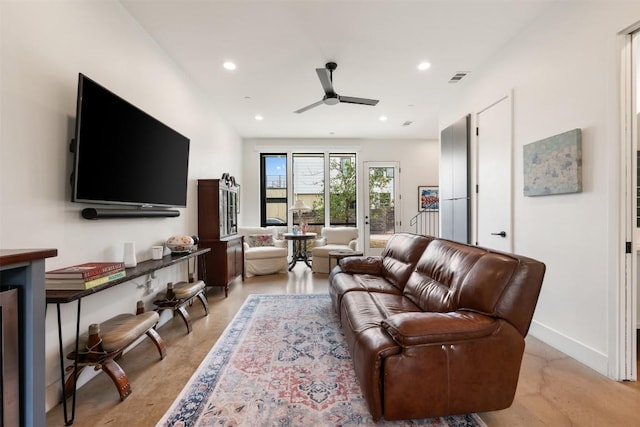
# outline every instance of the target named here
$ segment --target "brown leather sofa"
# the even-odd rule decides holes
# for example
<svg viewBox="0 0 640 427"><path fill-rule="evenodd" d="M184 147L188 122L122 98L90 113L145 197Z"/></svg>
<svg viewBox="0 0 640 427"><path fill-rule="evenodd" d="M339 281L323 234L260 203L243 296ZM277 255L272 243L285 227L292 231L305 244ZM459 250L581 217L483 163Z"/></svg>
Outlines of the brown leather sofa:
<svg viewBox="0 0 640 427"><path fill-rule="evenodd" d="M543 263L526 257L493 251L442 239L400 233L392 236L380 257L349 257L331 271L329 292L346 337L358 379L374 421L383 416L387 420L413 419L505 409L513 403L527 334L542 284L545 268Z"/></svg>

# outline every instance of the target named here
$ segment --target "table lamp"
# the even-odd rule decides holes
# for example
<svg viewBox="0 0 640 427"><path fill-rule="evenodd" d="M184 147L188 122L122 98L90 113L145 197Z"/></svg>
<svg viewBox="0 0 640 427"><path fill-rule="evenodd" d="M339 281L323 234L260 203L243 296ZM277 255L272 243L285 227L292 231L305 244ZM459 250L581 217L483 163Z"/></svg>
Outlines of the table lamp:
<svg viewBox="0 0 640 427"><path fill-rule="evenodd" d="M303 228L302 212L307 212L312 210L303 200L297 199L293 205L289 208L290 211L297 212L299 220L299 225L303 234L306 232L306 226Z"/></svg>

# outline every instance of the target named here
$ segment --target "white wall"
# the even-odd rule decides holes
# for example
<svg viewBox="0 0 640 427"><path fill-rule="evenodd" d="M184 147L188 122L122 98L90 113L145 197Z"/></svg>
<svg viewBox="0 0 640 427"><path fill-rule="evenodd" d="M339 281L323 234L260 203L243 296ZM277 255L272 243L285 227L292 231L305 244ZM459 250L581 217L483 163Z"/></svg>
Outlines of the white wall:
<svg viewBox="0 0 640 427"><path fill-rule="evenodd" d="M398 161L401 167L400 184L400 192L402 196L401 208L401 231L414 231L409 226L409 221L418 211L418 185L438 185L438 175L439 141L435 140L332 139L261 139L245 139L243 145L244 171L242 181L242 208L244 225L259 225L260 219L260 152L286 153L291 152L356 152L359 171L361 175L364 161ZM363 191L360 181L359 194ZM363 222L359 212L359 223Z"/></svg>
<svg viewBox="0 0 640 427"><path fill-rule="evenodd" d="M0 248L58 248L58 257L47 260L46 269L99 260L122 260L124 241L136 242L138 261L151 258L147 249L174 234L197 234L197 211L196 178L219 178L224 171L236 176L242 175L241 139L221 121L212 105L117 2L45 1L15 2L1 1L0 5L2 50L1 55L0 224ZM80 210L87 205L70 203L69 175L72 157L68 151L75 119L78 72L82 72L191 139L188 205L179 218L159 219L129 219L88 221L80 218ZM135 300L143 299L149 309L156 292L166 287L166 281L185 280L186 265L161 270L154 279L139 278L83 300L81 331L85 331L89 324L102 321L119 312L135 312ZM47 409L58 403L59 372L55 306L50 306L46 315L47 401ZM76 306L73 302L62 306L65 352L71 348Z"/></svg>
<svg viewBox="0 0 640 427"><path fill-rule="evenodd" d="M615 327L618 281L618 262L624 246L619 237L620 176L619 55L620 49L618 33L640 19L640 2L559 2L485 64L483 69L471 74L463 98L451 100L449 109L439 117L442 127L462 114L476 112L513 89L514 99L514 251L537 258L546 263L547 271L531 333L600 372L615 377L617 350ZM542 197L523 197L522 146L574 128L582 128L583 158L583 193Z"/></svg>

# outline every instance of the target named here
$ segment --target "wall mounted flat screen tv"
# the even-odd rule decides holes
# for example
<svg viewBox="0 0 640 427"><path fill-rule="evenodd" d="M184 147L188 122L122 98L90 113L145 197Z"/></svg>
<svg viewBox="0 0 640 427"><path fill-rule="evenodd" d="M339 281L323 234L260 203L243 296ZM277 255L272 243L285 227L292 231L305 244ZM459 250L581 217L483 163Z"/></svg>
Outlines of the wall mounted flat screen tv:
<svg viewBox="0 0 640 427"><path fill-rule="evenodd" d="M79 74L75 142L72 146L75 154L72 182L72 202L136 206L141 207L186 207L189 151L189 139L149 115L82 74Z"/></svg>

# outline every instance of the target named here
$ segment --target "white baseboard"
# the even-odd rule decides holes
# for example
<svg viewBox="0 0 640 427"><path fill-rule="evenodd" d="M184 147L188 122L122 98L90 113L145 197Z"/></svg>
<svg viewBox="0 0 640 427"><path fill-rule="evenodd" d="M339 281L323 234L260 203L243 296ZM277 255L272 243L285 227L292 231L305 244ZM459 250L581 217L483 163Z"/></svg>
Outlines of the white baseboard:
<svg viewBox="0 0 640 427"><path fill-rule="evenodd" d="M582 363L603 375L608 376L608 356L605 354L592 348L545 325L534 320L531 325L529 332L531 335L549 345Z"/></svg>

